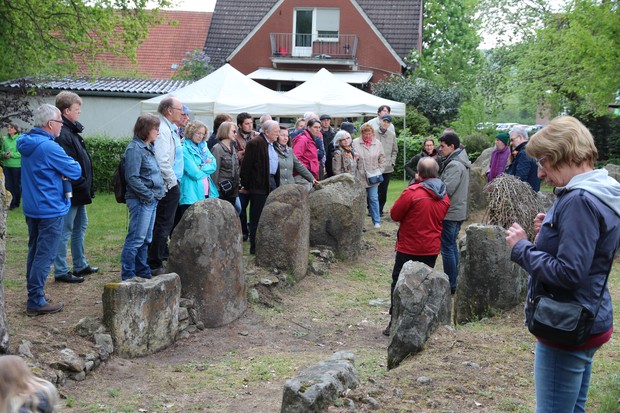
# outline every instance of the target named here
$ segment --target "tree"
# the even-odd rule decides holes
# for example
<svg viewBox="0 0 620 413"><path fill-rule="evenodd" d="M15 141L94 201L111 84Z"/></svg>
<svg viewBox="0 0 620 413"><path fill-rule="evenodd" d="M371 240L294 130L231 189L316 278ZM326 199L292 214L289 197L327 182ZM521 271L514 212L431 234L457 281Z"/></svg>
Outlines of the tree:
<svg viewBox="0 0 620 413"><path fill-rule="evenodd" d="M146 10L147 0L72 0L67 2L52 0L0 0L0 81L37 74L59 74L70 73L78 68L78 62L82 62L88 67L93 67L96 63L95 55L103 51L135 57L136 49L147 33L149 25L160 22L157 12L159 8L169 6L172 0L153 0L147 4L155 6L154 10Z"/></svg>
<svg viewBox="0 0 620 413"><path fill-rule="evenodd" d="M191 80L195 81L201 79L211 73L213 69L210 63L210 59L203 50L198 49L191 52L186 52L186 57L182 59L182 66L178 69L178 73L172 78L178 80Z"/></svg>

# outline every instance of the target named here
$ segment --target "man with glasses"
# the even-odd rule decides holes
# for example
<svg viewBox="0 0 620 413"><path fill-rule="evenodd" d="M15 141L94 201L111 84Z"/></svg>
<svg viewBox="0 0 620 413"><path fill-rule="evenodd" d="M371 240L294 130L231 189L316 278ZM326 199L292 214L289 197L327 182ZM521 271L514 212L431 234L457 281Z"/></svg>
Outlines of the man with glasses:
<svg viewBox="0 0 620 413"><path fill-rule="evenodd" d="M27 316L34 316L59 312L65 307L62 303L52 303L44 291L45 284L51 265L56 257L65 215L69 210L71 203L64 190L63 179L75 181L82 177L80 164L65 153L65 150L53 140L60 135L63 124L60 110L53 105L45 104L34 110L34 129L18 138L16 145L22 157L23 212L25 216L29 235L27 265L26 271L28 298L26 308Z"/></svg>
<svg viewBox="0 0 620 413"><path fill-rule="evenodd" d="M160 102L158 109L160 120L159 136L154 143L155 156L158 162L167 192L165 196L158 202L151 243L148 252L147 260L153 276L164 274L166 270L163 262L166 258L168 246L168 238L173 227L175 214L180 198L180 190L179 183L182 177L184 168L181 142L178 127L183 124L184 113L182 102L174 97L166 97Z"/></svg>
<svg viewBox="0 0 620 413"><path fill-rule="evenodd" d="M510 140L510 144L513 150L517 152L512 163L509 166L506 173L514 176L530 185L534 191L538 192L540 189L540 179L538 176L538 168L535 160L527 156L525 151L528 140L528 134L524 126L516 126L509 132Z"/></svg>

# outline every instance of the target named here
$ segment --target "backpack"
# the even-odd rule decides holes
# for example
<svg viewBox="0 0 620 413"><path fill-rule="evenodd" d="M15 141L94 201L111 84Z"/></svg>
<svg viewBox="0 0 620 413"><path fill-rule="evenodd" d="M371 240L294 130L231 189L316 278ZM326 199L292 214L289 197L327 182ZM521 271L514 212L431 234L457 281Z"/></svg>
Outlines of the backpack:
<svg viewBox="0 0 620 413"><path fill-rule="evenodd" d="M116 169L113 176L113 189L116 200L119 203L126 203L125 195L126 191L127 185L125 178L125 161L124 156L122 156Z"/></svg>

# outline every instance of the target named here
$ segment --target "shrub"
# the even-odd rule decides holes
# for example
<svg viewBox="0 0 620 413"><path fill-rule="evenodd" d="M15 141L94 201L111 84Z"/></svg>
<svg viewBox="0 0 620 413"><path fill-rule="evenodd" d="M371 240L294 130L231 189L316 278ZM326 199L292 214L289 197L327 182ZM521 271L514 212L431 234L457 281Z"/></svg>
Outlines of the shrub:
<svg viewBox="0 0 620 413"><path fill-rule="evenodd" d="M476 160L481 153L492 145L493 141L489 139L488 135L481 133L475 133L466 135L461 138L461 142L465 147L469 158L472 162Z"/></svg>
<svg viewBox="0 0 620 413"><path fill-rule="evenodd" d="M425 136L421 135L414 135L406 131L404 133L402 130L397 138L397 143L399 150L397 161L392 174L393 177L403 177L404 165L414 156L421 152ZM403 157L403 144L405 144L406 156L406 161Z"/></svg>
<svg viewBox="0 0 620 413"><path fill-rule="evenodd" d="M112 179L114 172L117 167L121 157L124 153L126 148L131 140L130 138L114 139L108 137L94 136L85 138L85 145L92 159L94 174L93 178L95 191L109 193L113 191Z"/></svg>

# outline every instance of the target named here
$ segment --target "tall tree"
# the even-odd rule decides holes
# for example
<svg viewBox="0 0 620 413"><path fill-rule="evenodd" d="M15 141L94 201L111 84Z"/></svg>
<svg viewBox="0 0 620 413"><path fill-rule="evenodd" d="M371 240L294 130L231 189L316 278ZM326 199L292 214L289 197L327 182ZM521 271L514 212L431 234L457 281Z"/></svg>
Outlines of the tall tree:
<svg viewBox="0 0 620 413"><path fill-rule="evenodd" d="M136 48L147 33L149 25L160 21L157 12L161 7L168 7L172 0L154 0L147 3L155 9L146 10L147 0L0 0L0 77L0 81L23 76L41 74L69 73L76 69L79 61L92 68L96 63L95 54L105 51L135 57Z"/></svg>

